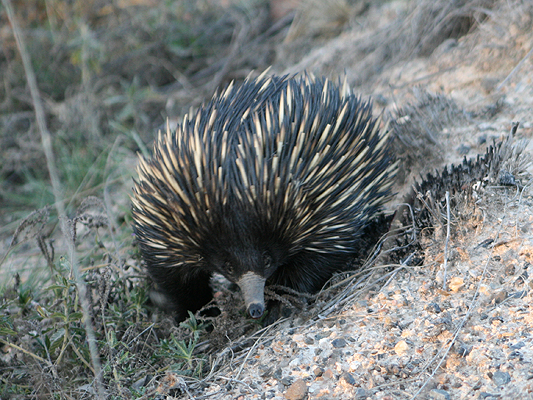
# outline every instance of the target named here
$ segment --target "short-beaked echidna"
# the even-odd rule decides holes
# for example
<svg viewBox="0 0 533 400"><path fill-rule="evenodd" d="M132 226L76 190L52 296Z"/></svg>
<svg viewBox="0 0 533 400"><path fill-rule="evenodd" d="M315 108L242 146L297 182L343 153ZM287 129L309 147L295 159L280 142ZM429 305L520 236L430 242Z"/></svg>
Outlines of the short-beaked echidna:
<svg viewBox="0 0 533 400"><path fill-rule="evenodd" d="M189 311L197 311L212 298L210 279L213 273L220 273L241 288L248 312L255 319L264 313L264 283L281 285L305 292L318 291L334 273L346 267L355 252L363 229L389 199L396 168L391 156L389 134L380 128L381 121L372 117L371 105L352 95L346 86L306 75L302 77L261 77L247 80L240 85L230 85L191 115L186 115L176 129L159 135L151 159L141 158L133 198L134 231L151 277L183 320Z"/></svg>

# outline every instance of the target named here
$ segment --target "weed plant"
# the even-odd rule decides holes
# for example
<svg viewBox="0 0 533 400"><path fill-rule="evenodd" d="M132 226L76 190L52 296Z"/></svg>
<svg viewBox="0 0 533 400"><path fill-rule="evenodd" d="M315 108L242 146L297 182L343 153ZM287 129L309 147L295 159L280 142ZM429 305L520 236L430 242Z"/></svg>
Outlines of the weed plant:
<svg viewBox="0 0 533 400"><path fill-rule="evenodd" d="M194 354L196 346L205 329L193 316L179 328L173 328L172 320L159 318L148 302L148 285L144 275L135 265L138 260L131 236L125 227L120 227L118 236L112 232L103 202L94 197L86 199L78 209L75 217L70 222L75 249L79 255L78 262L86 288L86 294L101 366L101 378L107 393L114 393L133 399L137 395L131 391L131 383L147 376L156 377L166 370L178 371L181 375L197 378L202 376L205 366L204 359ZM49 273L40 277L38 285L23 284L19 274L4 288L0 306L0 341L3 347L2 358L3 366L0 384L0 398L17 395L61 397L79 397L82 392L94 393L93 383L95 371L91 361L87 332L83 323L84 314L80 306L80 290L67 257L63 255L53 256L54 244L42 236L50 223L49 212L46 208L32 215L17 232L9 257L16 257L17 251L15 244L21 245L30 240L43 247L42 258L47 260Z"/></svg>

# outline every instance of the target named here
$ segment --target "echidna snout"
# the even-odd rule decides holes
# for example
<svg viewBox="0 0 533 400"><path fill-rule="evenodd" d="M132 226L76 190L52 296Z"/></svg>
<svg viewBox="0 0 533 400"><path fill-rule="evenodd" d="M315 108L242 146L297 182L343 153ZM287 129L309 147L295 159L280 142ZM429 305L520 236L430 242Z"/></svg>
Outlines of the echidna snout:
<svg viewBox="0 0 533 400"><path fill-rule="evenodd" d="M253 272L245 272L237 282L237 284L240 288L243 294L244 299L247 311L252 318L257 319L262 316L265 308L264 295L265 278Z"/></svg>

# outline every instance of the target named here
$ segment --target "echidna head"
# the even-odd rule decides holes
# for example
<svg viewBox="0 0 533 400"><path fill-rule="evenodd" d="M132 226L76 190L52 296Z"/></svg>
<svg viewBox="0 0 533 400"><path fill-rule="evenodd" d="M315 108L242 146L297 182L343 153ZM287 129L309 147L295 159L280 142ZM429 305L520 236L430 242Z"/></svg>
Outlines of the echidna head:
<svg viewBox="0 0 533 400"><path fill-rule="evenodd" d="M278 248L266 248L252 245L248 243L237 247L235 246L219 247L207 261L216 271L224 276L232 282L238 285L242 292L248 314L255 319L260 318L263 314L265 309L264 290L266 280L271 277L282 263L283 255L282 251Z"/></svg>

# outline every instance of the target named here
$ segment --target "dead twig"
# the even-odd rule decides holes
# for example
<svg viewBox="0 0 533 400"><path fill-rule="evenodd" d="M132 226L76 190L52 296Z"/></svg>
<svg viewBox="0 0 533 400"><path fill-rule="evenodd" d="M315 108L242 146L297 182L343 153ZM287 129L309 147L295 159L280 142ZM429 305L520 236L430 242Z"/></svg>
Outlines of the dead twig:
<svg viewBox="0 0 533 400"><path fill-rule="evenodd" d="M69 238L68 232L67 221L62 189L55 163L55 159L52 147L52 137L47 127L43 103L39 92L36 78L26 46L13 10L11 0L2 0L5 9L14 34L18 49L22 59L24 69L30 92L47 164L49 174L55 199L56 210L61 221L62 232ZM84 321L95 378L97 394L100 399L106 398L105 392L102 380L101 366L90 312L86 294L87 290L78 268L77 258L74 248L74 244L71 240L67 240L71 267L75 277L80 295L80 301L84 316Z"/></svg>
<svg viewBox="0 0 533 400"><path fill-rule="evenodd" d="M533 47L518 63L502 82L496 87L496 91L499 91L508 81L522 66L525 62L533 53Z"/></svg>
<svg viewBox="0 0 533 400"><path fill-rule="evenodd" d="M450 236L450 226L451 222L450 203L449 191L446 191L445 198L446 198L447 218L447 226L445 243L444 252L444 261L443 284L443 290L446 290L447 263L448 257L448 247Z"/></svg>

